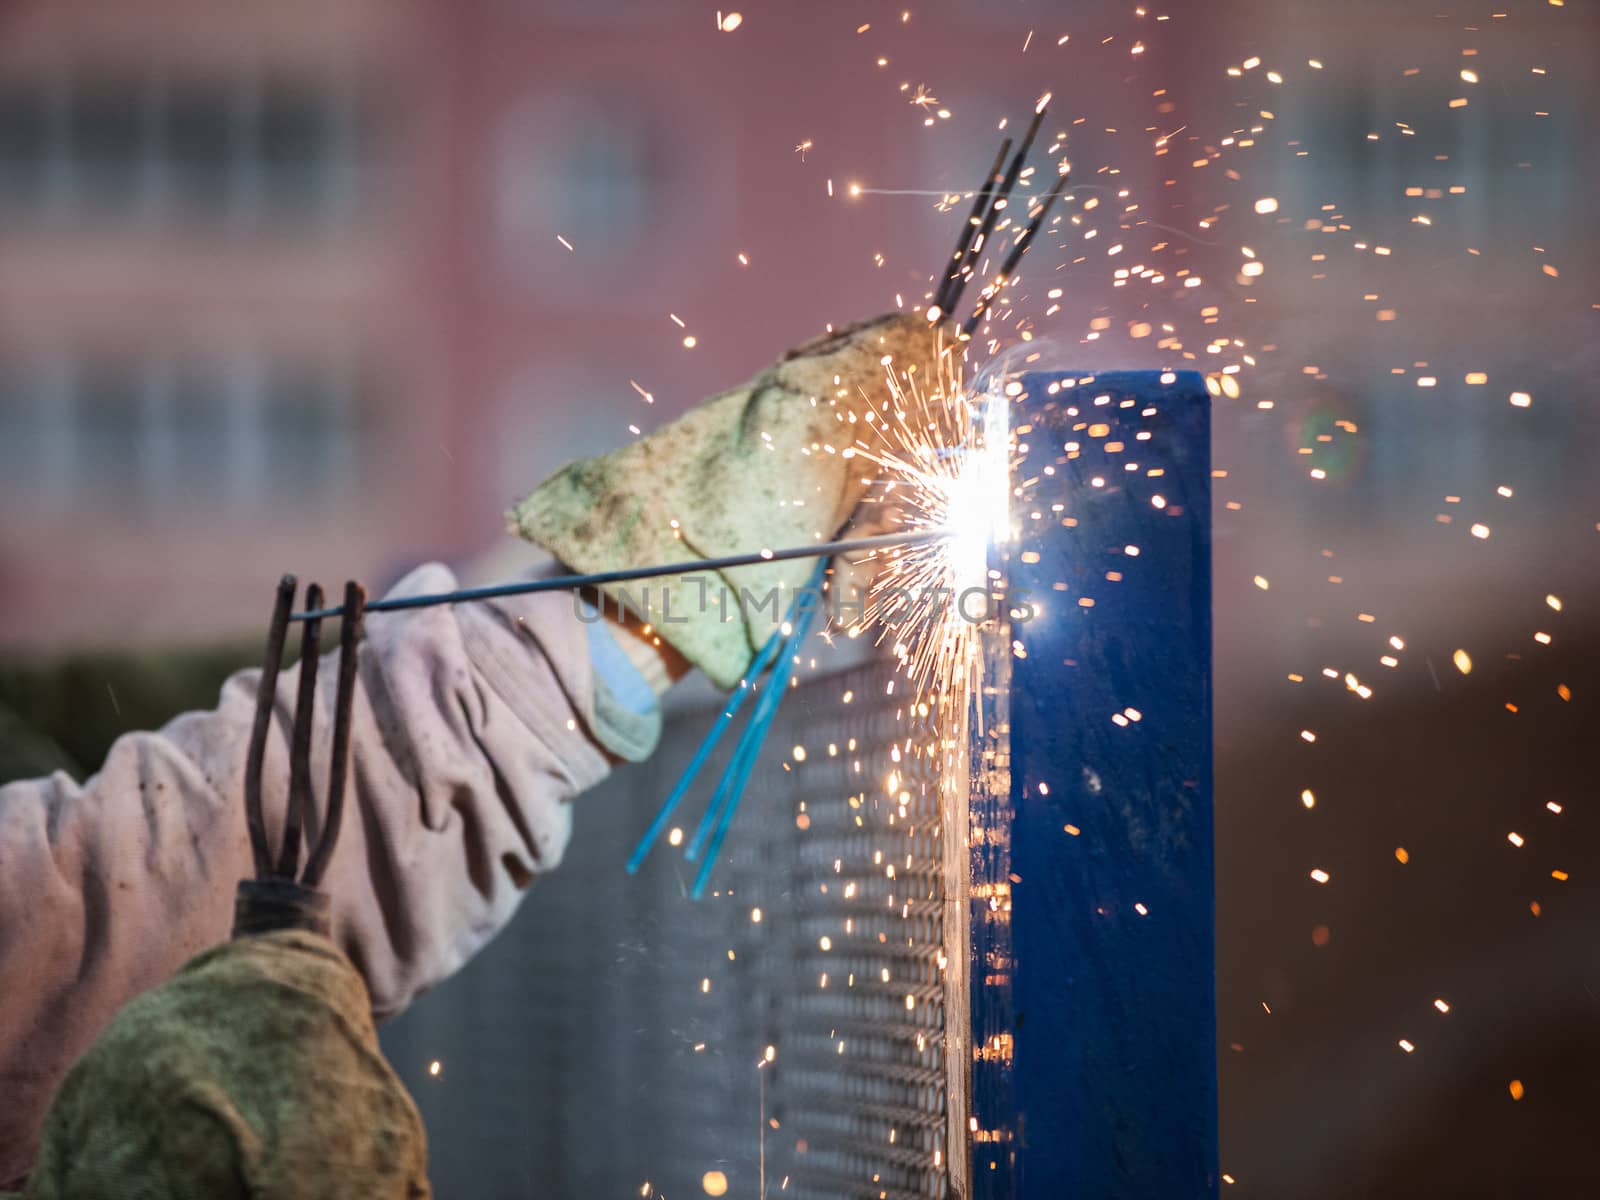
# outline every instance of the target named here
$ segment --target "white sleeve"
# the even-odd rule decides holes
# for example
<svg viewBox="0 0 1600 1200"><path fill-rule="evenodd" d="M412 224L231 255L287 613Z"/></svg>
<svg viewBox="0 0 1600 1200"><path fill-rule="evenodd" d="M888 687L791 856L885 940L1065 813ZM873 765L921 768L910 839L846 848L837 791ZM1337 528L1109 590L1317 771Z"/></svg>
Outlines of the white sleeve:
<svg viewBox="0 0 1600 1200"><path fill-rule="evenodd" d="M349 783L340 839L322 886L333 901L333 936L366 978L376 1014L388 1016L458 968L509 920L533 876L558 864L571 833L570 801L605 777L614 758L645 758L659 734L660 713L601 625L584 621L569 594L556 593L368 616L355 693ZM0 786L0 1184L27 1171L45 1109L62 1075L127 999L166 980L189 956L229 936L235 885L253 871L241 797L258 671L230 677L214 711L181 715L158 732L129 734L116 741L101 771L81 786L64 774ZM289 735L298 669L283 671L262 781L270 844L279 840L287 789ZM312 759L317 814L324 805L337 657L320 661ZM434 564L414 570L391 595L450 591L455 578Z"/></svg>

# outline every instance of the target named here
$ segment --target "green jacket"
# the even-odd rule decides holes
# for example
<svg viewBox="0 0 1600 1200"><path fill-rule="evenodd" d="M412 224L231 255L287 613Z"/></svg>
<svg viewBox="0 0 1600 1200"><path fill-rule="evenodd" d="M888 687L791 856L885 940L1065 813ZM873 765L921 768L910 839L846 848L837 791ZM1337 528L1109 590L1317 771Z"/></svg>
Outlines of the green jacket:
<svg viewBox="0 0 1600 1200"><path fill-rule="evenodd" d="M239 644L202 647L181 647L135 654L106 652L55 657L23 656L0 658L0 784L63 770L80 780L97 770L114 740L125 732L158 728L180 712L212 708L227 675L259 658L260 651Z"/></svg>

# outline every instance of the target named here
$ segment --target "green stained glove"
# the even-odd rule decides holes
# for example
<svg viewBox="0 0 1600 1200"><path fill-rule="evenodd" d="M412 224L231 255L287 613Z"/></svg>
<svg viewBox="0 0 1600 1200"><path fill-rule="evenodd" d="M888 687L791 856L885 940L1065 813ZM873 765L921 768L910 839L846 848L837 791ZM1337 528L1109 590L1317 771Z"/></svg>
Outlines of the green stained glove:
<svg viewBox="0 0 1600 1200"><path fill-rule="evenodd" d="M425 1132L414 1103L379 1052L365 984L351 963L326 939L300 930L238 938L194 957L168 983L129 1002L65 1078L47 1117L40 1156L23 1196L28 1200L230 1200L350 1200L416 1200L428 1197Z"/></svg>
<svg viewBox="0 0 1600 1200"><path fill-rule="evenodd" d="M845 527L862 495L864 463L852 454L869 405L887 407L885 355L900 369L934 359L934 333L923 314L892 314L839 330L796 348L745 386L711 398L664 428L611 454L571 464L547 480L508 515L509 528L548 550L575 572L590 573L830 541ZM655 631L722 688L734 687L815 566L807 559L737 568L693 579L662 579L605 588L618 604L624 592L636 608L647 594ZM775 587L780 592L776 607L767 599Z"/></svg>

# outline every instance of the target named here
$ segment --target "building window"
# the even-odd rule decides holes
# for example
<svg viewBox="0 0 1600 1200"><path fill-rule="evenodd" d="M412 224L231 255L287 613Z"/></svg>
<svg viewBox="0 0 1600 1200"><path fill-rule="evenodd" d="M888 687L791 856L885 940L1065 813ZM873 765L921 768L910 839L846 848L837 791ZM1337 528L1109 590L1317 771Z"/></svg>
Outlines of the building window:
<svg viewBox="0 0 1600 1200"><path fill-rule="evenodd" d="M47 87L0 83L0 211L6 212L41 206L53 144L61 139L52 137L53 106L50 91Z"/></svg>
<svg viewBox="0 0 1600 1200"><path fill-rule="evenodd" d="M269 360L257 354L239 353L207 361L160 354L131 359L59 356L0 366L0 494L13 511L109 511L120 514L205 509L242 512L303 509L335 500L353 490L372 436L357 371L342 363Z"/></svg>
<svg viewBox="0 0 1600 1200"><path fill-rule="evenodd" d="M356 88L295 78L194 80L96 76L0 80L0 219L10 223L97 220L199 221L248 227L282 221L330 220L347 216L368 155L369 124L360 117Z"/></svg>

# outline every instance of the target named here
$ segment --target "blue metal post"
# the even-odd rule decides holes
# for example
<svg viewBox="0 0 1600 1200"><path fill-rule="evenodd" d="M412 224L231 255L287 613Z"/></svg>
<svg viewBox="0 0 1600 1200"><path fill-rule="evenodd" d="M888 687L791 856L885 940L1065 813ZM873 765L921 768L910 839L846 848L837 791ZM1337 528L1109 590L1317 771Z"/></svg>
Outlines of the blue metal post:
<svg viewBox="0 0 1600 1200"><path fill-rule="evenodd" d="M1011 409L1012 427L1025 450L1015 476L1020 534L1005 566L1014 601L1023 592L1040 610L1035 618L1014 624L1009 694L1009 832L1006 877L991 879L973 905L974 1113L973 1195L1028 1200L1184 1200L1215 1195L1218 1181L1215 1042L1211 662L1209 397L1197 373L1121 372L1087 376L1047 373L1024 375L1026 394Z"/></svg>

